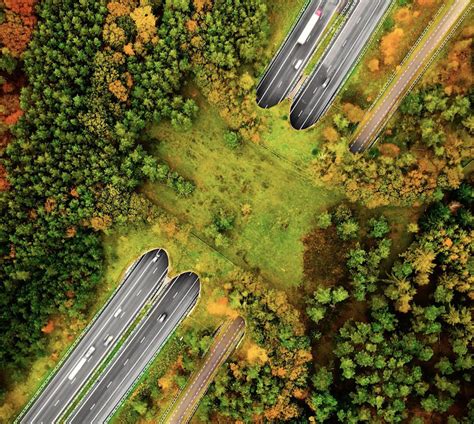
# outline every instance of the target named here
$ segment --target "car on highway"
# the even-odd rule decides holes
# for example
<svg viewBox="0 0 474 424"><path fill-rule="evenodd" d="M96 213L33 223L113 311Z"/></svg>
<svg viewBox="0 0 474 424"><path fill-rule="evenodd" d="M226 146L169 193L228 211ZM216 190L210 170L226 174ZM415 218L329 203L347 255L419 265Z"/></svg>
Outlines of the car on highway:
<svg viewBox="0 0 474 424"><path fill-rule="evenodd" d="M108 335L104 340L104 345L107 346L111 343L114 338L114 336L112 335Z"/></svg>
<svg viewBox="0 0 474 424"><path fill-rule="evenodd" d="M161 314L158 320L161 323L165 321L167 317L167 315L168 314L165 313Z"/></svg>
<svg viewBox="0 0 474 424"><path fill-rule="evenodd" d="M295 63L294 67L297 71L300 68L303 61L301 58L300 60L299 60Z"/></svg>
<svg viewBox="0 0 474 424"><path fill-rule="evenodd" d="M90 358L94 352L95 351L95 347L93 346L91 346L88 350L85 355L85 358Z"/></svg>
<svg viewBox="0 0 474 424"><path fill-rule="evenodd" d="M322 87L325 88L326 88L331 80L331 78L329 77L323 82Z"/></svg>

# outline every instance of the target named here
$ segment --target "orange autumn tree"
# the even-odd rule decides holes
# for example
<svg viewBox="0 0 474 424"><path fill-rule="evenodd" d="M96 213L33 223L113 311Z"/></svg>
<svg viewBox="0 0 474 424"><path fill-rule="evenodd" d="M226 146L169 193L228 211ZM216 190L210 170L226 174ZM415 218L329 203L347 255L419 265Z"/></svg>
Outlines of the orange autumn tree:
<svg viewBox="0 0 474 424"><path fill-rule="evenodd" d="M4 15L3 22L0 23L0 47L3 65L0 75L0 153L5 149L11 137L9 127L15 124L24 112L20 109L19 94L21 89L26 83L24 76L16 69L18 63L27 47L31 37L36 20L34 12L36 0L4 0ZM10 185L7 179L7 173L4 166L0 163L0 192L8 190Z"/></svg>

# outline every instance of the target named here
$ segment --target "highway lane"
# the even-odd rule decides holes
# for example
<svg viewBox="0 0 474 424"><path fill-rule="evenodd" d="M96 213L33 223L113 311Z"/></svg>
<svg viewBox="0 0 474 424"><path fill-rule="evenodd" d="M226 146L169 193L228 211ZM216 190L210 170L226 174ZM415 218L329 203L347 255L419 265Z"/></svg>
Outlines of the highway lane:
<svg viewBox="0 0 474 424"><path fill-rule="evenodd" d="M268 108L280 103L297 83L316 48L320 39L332 18L335 14L343 0L312 0L303 12L281 48L270 64L257 87L257 104L263 108ZM319 9L322 12L320 17L304 44L298 44L297 41L299 37L311 18ZM297 69L294 66L301 61Z"/></svg>
<svg viewBox="0 0 474 424"><path fill-rule="evenodd" d="M16 421L22 423L49 424L57 422L65 410L82 388L105 357L114 347L120 338L136 317L146 302L161 286L166 277L169 263L166 252L160 248L144 254L130 269L118 289L82 336L78 343L69 354L55 374L28 409Z"/></svg>
<svg viewBox="0 0 474 424"><path fill-rule="evenodd" d="M335 37L319 62L317 66L296 96L290 110L290 120L292 127L299 130L308 128L315 124L327 110L340 90L346 78L359 59L367 43L391 4L393 0L355 0L349 11L349 16L341 29Z"/></svg>
<svg viewBox="0 0 474 424"><path fill-rule="evenodd" d="M198 406L200 400L207 390L213 379L218 369L227 359L232 353L244 335L245 329L245 322L243 318L239 316L221 330L217 335L213 344L206 355L203 366L191 378L184 390L179 396L172 407L170 413L161 421L170 424L179 424L189 422Z"/></svg>
<svg viewBox="0 0 474 424"><path fill-rule="evenodd" d="M198 276L190 271L176 277L170 282L143 320L138 325L130 336L124 343L99 378L66 421L68 423L80 424L103 423L107 421L127 395L135 383L166 342L168 338L197 302L200 291L200 284Z"/></svg>
<svg viewBox="0 0 474 424"><path fill-rule="evenodd" d="M389 89L381 96L379 101L374 105L369 113L360 124L353 141L350 146L351 153L360 153L366 151L371 145L389 118L398 107L403 98L416 82L423 72L430 60L433 58L440 46L449 34L453 26L458 22L465 12L465 10L471 2L470 0L457 0L446 12L443 17L436 26L429 31L429 36L423 40L421 46L418 47L407 60L407 65L402 68L402 71L391 84Z"/></svg>

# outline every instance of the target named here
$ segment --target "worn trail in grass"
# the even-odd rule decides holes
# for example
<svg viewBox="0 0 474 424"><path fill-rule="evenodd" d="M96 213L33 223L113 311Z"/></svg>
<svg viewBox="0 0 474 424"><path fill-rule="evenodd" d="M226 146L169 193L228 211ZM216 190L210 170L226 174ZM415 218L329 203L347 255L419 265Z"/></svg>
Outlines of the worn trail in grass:
<svg viewBox="0 0 474 424"><path fill-rule="evenodd" d="M238 264L251 269L259 269L266 278L281 287L298 285L302 279L302 246L301 237L309 231L317 214L337 201L334 191L316 188L307 176L291 163L276 156L262 146L251 144L245 144L233 151L224 144L225 125L217 114L203 99L199 99L200 113L191 130L185 133L176 132L169 124L164 123L152 128L151 133L159 139L148 146L156 157L166 161L181 174L193 180L197 186L194 194L189 198L180 198L171 190L160 185L148 184L144 186L145 193L159 206L192 226L192 231ZM214 238L209 230L214 216L220 210L235 217L235 225L224 241Z"/></svg>

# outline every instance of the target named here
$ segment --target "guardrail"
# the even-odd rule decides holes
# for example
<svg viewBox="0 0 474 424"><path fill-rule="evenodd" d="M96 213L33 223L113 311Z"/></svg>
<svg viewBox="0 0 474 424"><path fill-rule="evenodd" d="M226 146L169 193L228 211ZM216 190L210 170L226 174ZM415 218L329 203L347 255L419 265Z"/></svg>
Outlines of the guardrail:
<svg viewBox="0 0 474 424"><path fill-rule="evenodd" d="M298 15L290 29L284 39L280 44L280 46L277 51L273 56L269 64L260 78L256 87L258 89L271 68L274 62L278 56L296 27L303 14L306 10L308 6L313 0L306 0Z"/></svg>
<svg viewBox="0 0 474 424"><path fill-rule="evenodd" d="M141 259L148 251L141 255L139 259L134 261L127 269L124 274L123 278L108 298L106 302L99 310L85 328L81 332L70 347L68 348L66 352L44 380L33 396L14 421L14 424L18 424L32 405L35 402L52 379L78 344L84 337L115 296L119 290L127 280L133 270L137 266ZM168 254L163 248L162 250L168 255Z"/></svg>
<svg viewBox="0 0 474 424"><path fill-rule="evenodd" d="M344 16L341 22L337 25L337 21L329 28L329 32L333 32L332 39L326 47L321 54L318 63L318 65L321 60L332 47L338 34L340 33L344 26L349 16ZM341 15L346 15L351 12L357 3L356 1L347 1L346 5L342 11L341 10ZM308 84L311 77L316 71L320 67L316 65L316 67L299 89L294 96L295 99L305 89L307 84ZM337 28L333 31L335 24Z"/></svg>
<svg viewBox="0 0 474 424"><path fill-rule="evenodd" d="M372 34L357 58L349 69L341 83L338 90L334 94L329 101L326 106L323 110L321 114L320 119L324 116L332 105L335 98L340 94L348 80L351 77L354 70L360 62L362 58L366 53L368 49L372 46L377 34L390 13L391 13L396 3L395 1L392 1L391 4L382 17L376 27L372 32Z"/></svg>
<svg viewBox="0 0 474 424"><path fill-rule="evenodd" d="M421 78L452 37L464 20L474 7L471 3L447 34L443 41L435 50L418 74L407 87L404 91L404 93L411 91ZM392 106L380 124L379 128L383 128L394 114L397 108ZM370 112L383 95L395 78L395 75L386 86L382 95L379 95L367 112ZM416 47L410 50L410 55L413 53L427 33L428 27L427 27L420 38L417 40ZM375 144L379 137L377 135L367 147L366 150L371 148ZM444 10L445 5L441 6L436 15L430 23L431 26L437 17L443 8ZM400 103L400 101L406 96L403 94L395 101L394 106ZM403 60L402 65L408 58L408 54Z"/></svg>
<svg viewBox="0 0 474 424"><path fill-rule="evenodd" d="M201 294L201 290L200 289L198 295L191 305L189 305L186 311L178 321L173 331L169 334L167 339L161 346L153 355L139 374L135 379L132 384L127 391L122 397L114 408L104 422L104 424L108 423L118 410L123 404L127 399L131 393L136 387L145 373L147 372L150 367L169 339L175 332L183 320L193 311L197 304L200 298ZM137 325L134 330L130 333L129 338L132 337L133 333L140 331L140 323L144 321L152 311L153 309L152 307L148 312ZM120 349L118 350L115 355L119 355ZM124 343L122 347L126 344Z"/></svg>
<svg viewBox="0 0 474 424"><path fill-rule="evenodd" d="M430 29L433 24L437 19L442 11L447 5L443 3L438 10L436 14L430 21L427 26L406 55L405 56L398 66L403 66L414 51L419 45L421 41L425 36ZM394 70L389 77L389 78L380 91L377 97L372 103L367 111L368 113L372 110L374 106L383 95L398 73L398 71Z"/></svg>

